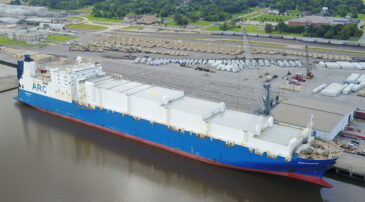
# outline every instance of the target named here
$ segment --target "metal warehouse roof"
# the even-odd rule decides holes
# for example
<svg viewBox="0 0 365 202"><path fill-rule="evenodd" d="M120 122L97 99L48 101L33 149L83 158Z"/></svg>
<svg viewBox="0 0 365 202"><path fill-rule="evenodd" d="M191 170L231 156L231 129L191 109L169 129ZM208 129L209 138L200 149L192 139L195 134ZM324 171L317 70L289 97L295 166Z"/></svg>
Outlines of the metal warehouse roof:
<svg viewBox="0 0 365 202"><path fill-rule="evenodd" d="M314 109L320 111L337 114L342 115L348 114L349 112L354 110L354 108L348 106L330 103L313 99L303 98L295 98L281 102L289 105L298 106L303 108Z"/></svg>
<svg viewBox="0 0 365 202"><path fill-rule="evenodd" d="M272 111L272 115L276 121L290 124L303 127L306 127L310 120L312 113L314 117L314 124L313 128L320 131L327 132L331 132L335 126L339 123L342 118L354 110L353 108L336 104L333 104L316 100L303 98L296 98L283 102L276 107Z"/></svg>

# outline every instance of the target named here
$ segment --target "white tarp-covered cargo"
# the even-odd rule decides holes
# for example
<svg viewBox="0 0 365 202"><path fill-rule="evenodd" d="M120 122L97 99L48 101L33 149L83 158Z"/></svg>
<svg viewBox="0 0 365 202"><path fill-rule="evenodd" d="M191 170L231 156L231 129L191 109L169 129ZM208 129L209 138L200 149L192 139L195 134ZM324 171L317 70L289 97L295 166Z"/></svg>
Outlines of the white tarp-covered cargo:
<svg viewBox="0 0 365 202"><path fill-rule="evenodd" d="M353 69L356 67L350 62L340 61L338 62L337 62L341 67L343 69Z"/></svg>
<svg viewBox="0 0 365 202"><path fill-rule="evenodd" d="M327 68L332 69L339 69L342 67L336 62L325 62Z"/></svg>
<svg viewBox="0 0 365 202"><path fill-rule="evenodd" d="M353 73L347 77L344 81L344 84L348 84L352 83L357 84L358 82L359 84L358 79L360 76L361 75L357 73Z"/></svg>
<svg viewBox="0 0 365 202"><path fill-rule="evenodd" d="M362 70L363 68L361 64L357 62L352 62L352 63L355 67L357 69Z"/></svg>
<svg viewBox="0 0 365 202"><path fill-rule="evenodd" d="M340 95L342 91L345 86L345 85L340 84L336 83L332 83L320 92L322 93L320 94L328 96L334 96L332 97L338 96Z"/></svg>
<svg viewBox="0 0 365 202"><path fill-rule="evenodd" d="M364 88L365 88L365 82L360 82L362 83L357 84L352 87L352 91L355 92L356 92Z"/></svg>
<svg viewBox="0 0 365 202"><path fill-rule="evenodd" d="M318 93L322 90L328 85L325 84L323 84L321 85L316 88L312 90L313 95L314 94Z"/></svg>
<svg viewBox="0 0 365 202"><path fill-rule="evenodd" d="M363 71L365 68L365 62L359 62L359 63L362 67Z"/></svg>
<svg viewBox="0 0 365 202"><path fill-rule="evenodd" d="M319 65L321 68L325 68L326 66L326 65L322 60L321 62L320 60Z"/></svg>
<svg viewBox="0 0 365 202"><path fill-rule="evenodd" d="M357 81L360 83L365 82L365 74L362 74L362 75L358 77Z"/></svg>
<svg viewBox="0 0 365 202"><path fill-rule="evenodd" d="M347 85L346 86L342 91L342 93L346 95L350 93L352 90L352 88L355 84L352 83Z"/></svg>

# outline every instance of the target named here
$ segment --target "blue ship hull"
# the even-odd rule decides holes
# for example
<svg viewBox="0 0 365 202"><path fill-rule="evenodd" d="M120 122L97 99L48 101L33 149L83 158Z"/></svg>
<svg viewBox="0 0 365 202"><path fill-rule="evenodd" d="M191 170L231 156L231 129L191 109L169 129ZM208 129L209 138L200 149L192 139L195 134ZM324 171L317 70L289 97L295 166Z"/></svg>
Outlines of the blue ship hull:
<svg viewBox="0 0 365 202"><path fill-rule="evenodd" d="M200 136L194 133L178 131L174 131L166 125L156 123L152 123L148 120L138 119L128 115L99 108L91 109L79 105L74 102L70 103L20 89L19 88L17 100L49 113L104 130L138 141L195 159L217 165L236 169L260 172L286 176L330 187L331 186L322 179L323 174L329 167L335 163L336 159L324 160L311 160L298 158L296 153L289 162L282 157L272 158L268 157L265 153L260 155L250 150L246 147L238 145L226 145L226 142L213 138Z"/></svg>

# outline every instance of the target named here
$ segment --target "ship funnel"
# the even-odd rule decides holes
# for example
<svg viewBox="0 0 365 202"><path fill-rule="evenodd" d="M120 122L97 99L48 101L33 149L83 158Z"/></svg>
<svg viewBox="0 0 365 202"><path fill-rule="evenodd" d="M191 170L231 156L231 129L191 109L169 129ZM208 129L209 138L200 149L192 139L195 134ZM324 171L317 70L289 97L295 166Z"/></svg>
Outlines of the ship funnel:
<svg viewBox="0 0 365 202"><path fill-rule="evenodd" d="M24 57L25 58L24 61L26 62L30 62L34 60L32 59L31 59L29 54L25 54Z"/></svg>

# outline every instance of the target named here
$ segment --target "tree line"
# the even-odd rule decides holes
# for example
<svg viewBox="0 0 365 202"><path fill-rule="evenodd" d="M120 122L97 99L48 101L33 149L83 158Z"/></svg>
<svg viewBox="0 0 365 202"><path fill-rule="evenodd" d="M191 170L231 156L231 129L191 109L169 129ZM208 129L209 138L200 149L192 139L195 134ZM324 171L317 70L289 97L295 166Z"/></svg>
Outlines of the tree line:
<svg viewBox="0 0 365 202"><path fill-rule="evenodd" d="M365 7L362 0L191 0L189 4L185 4L180 0L110 0L106 1L102 0L23 0L25 4L41 6L46 6L53 9L64 9L69 10L82 8L82 7L94 5L92 13L95 17L121 18L129 13L144 14L155 14L161 17L165 17L179 13L182 17L180 22L184 23L186 18L191 21L195 21L202 18L207 21L223 21L230 18L234 14L241 13L247 11L253 7L269 7L283 12L289 10L307 11L313 14L317 14L321 12L322 7L329 7L327 15L337 15L344 16L349 13L357 15L357 13L365 13ZM17 4L19 0L13 0Z"/></svg>
<svg viewBox="0 0 365 202"><path fill-rule="evenodd" d="M281 22L277 24L279 25L273 26L270 24L266 24L265 27L265 32L267 33L271 33L274 31L276 31L280 33L292 33L303 34L303 36L312 37L318 37L322 38L333 39L346 40L352 38L350 37L355 37L357 38L362 36L363 32L362 30L358 29L357 25L355 24L341 25L343 24L329 25L322 25L318 26L310 25L307 26L301 25L290 26L282 22Z"/></svg>

